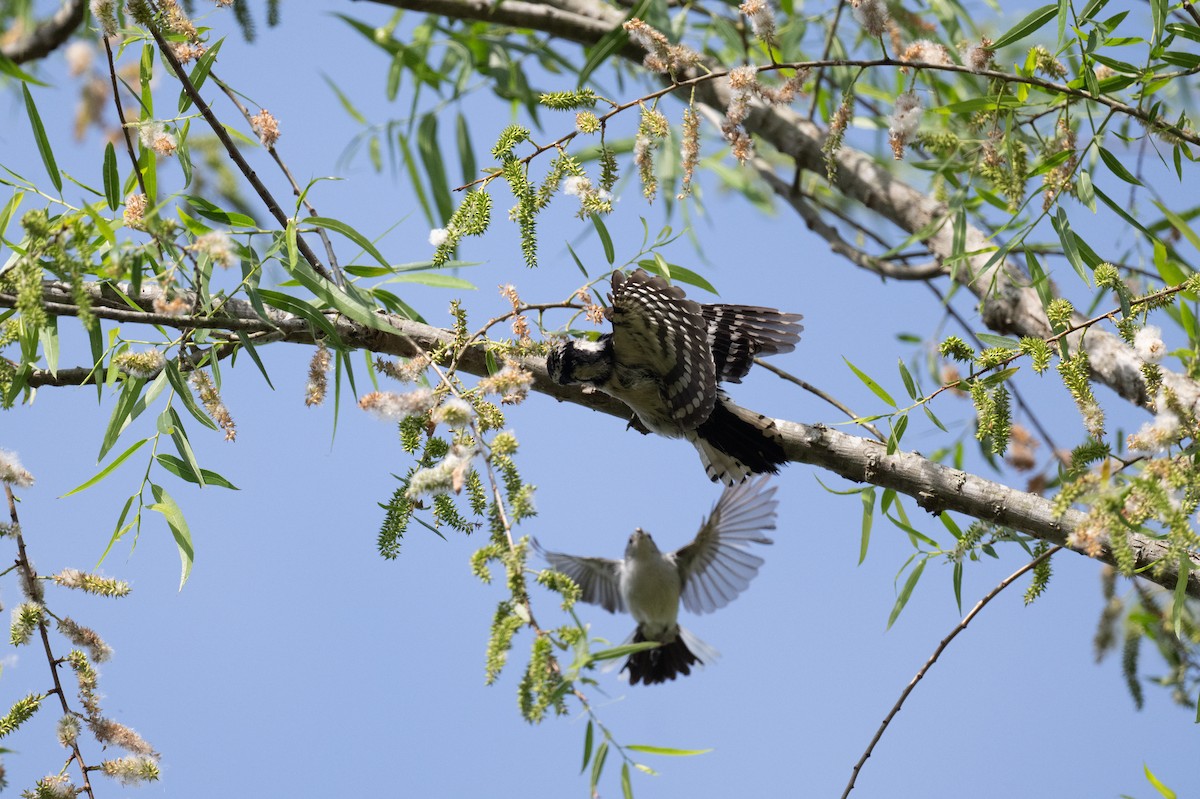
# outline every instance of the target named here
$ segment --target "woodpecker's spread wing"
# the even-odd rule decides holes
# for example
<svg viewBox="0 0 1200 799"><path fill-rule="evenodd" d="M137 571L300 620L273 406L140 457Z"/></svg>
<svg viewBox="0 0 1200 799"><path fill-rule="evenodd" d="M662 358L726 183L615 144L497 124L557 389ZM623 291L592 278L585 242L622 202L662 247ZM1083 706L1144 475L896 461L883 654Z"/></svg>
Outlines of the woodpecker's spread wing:
<svg viewBox="0 0 1200 799"><path fill-rule="evenodd" d="M716 398L716 372L709 348L707 326L699 303L687 299L681 289L639 269L627 276L618 270L612 276L611 312L613 353L618 369L644 371L653 375L661 382L662 399L669 407L671 417L683 429L695 428L711 415Z"/></svg>
<svg viewBox="0 0 1200 799"><path fill-rule="evenodd" d="M547 561L553 569L567 575L578 584L581 590L581 600L587 603L599 605L609 612L626 612L626 608L619 589L619 575L620 561L595 557L580 557L544 550L536 539L531 539L531 544L535 552Z"/></svg>
<svg viewBox="0 0 1200 799"><path fill-rule="evenodd" d="M718 381L739 382L747 374L756 356L790 352L794 349L803 327L800 323L802 315L781 312L771 308L726 304L707 304L701 306L707 329L707 338Z"/></svg>
<svg viewBox="0 0 1200 799"><path fill-rule="evenodd" d="M683 585L681 600L686 609L695 613L711 612L726 605L748 586L764 561L746 549L750 543L771 544L772 540L763 535L762 531L774 529L778 502L773 498L776 488L767 486L766 476L726 488L693 541L673 554Z"/></svg>

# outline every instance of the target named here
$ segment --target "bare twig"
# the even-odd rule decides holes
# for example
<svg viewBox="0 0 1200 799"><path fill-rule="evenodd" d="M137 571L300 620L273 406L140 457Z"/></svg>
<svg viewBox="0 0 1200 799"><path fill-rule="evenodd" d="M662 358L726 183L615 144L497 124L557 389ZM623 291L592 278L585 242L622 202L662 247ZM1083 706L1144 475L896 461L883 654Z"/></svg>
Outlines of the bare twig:
<svg viewBox="0 0 1200 799"><path fill-rule="evenodd" d="M1183 0L1182 5L1183 8L1189 15L1197 25L1200 25L1200 12L1197 11L1192 2L1188 0Z"/></svg>
<svg viewBox="0 0 1200 799"><path fill-rule="evenodd" d="M291 172L282 159L275 145L263 145L288 181L292 188L294 196L301 198L311 217L321 216L309 200L307 193L303 193ZM336 283L340 287L344 287L345 280L339 265L330 239L324 228L317 228L317 232L323 243ZM255 127L250 111L241 102L232 88L214 74L210 73L209 78L217 84L244 117L248 125Z"/></svg>
<svg viewBox="0 0 1200 799"><path fill-rule="evenodd" d="M132 138L126 121L120 96L120 92L111 45L107 36L101 36L106 54L114 100L118 117L118 121L135 176L142 194L147 195L145 183L141 171L138 167L138 159L133 147ZM148 202L155 199L147 197Z"/></svg>
<svg viewBox="0 0 1200 799"><path fill-rule="evenodd" d="M886 716L858 762L853 767L851 777L842 795L842 799L846 799L853 789L857 776L894 717L900 710L909 695L937 660L946 648L986 605L1014 581L1059 551L1062 547L1054 546L1029 562L1005 579L980 600L939 644L933 653L902 692L898 700Z"/></svg>
<svg viewBox="0 0 1200 799"><path fill-rule="evenodd" d="M755 358L754 363L763 368L813 394L843 412L854 421L862 417L854 411L831 395L799 378L760 358ZM867 422L856 422L861 426L868 430L881 442L886 442L887 438L874 426Z"/></svg>
<svg viewBox="0 0 1200 799"><path fill-rule="evenodd" d="M822 56L822 60L828 59L834 41L846 0L838 0L834 15L827 31ZM825 67L819 67L816 72L814 79L812 92L813 98L809 111L808 117L810 121L814 121L820 94L820 88L824 77Z"/></svg>
<svg viewBox="0 0 1200 799"><path fill-rule="evenodd" d="M216 116L197 90L175 55L170 45L153 24L146 27L154 38L163 57L168 63L185 92L209 125L215 135L224 145L229 156L258 195L271 215L282 228L286 228L290 219L283 211L269 190L250 166ZM303 237L297 236L297 248L315 272L327 279L332 279L329 273Z"/></svg>
<svg viewBox="0 0 1200 799"><path fill-rule="evenodd" d="M38 578L28 557L24 539L16 508L16 502L10 486L6 484L5 489L10 515L18 549L17 566L26 585L35 585ZM47 623L44 617L38 622L38 628L54 686L52 693L57 694L64 715L73 715L59 677L58 668L59 661L55 657L50 643ZM71 757L79 766L82 782L80 790L91 798L95 796L89 780L89 772L92 768L87 765L76 739L70 742Z"/></svg>
<svg viewBox="0 0 1200 799"><path fill-rule="evenodd" d="M778 177L771 166L764 159L756 158L753 163L760 175L778 195L791 205L804 221L808 228L827 241L830 250L859 267L891 279L922 281L949 275L949 271L937 257L929 263L912 266L895 264L887 260L876 257L848 243L833 226L828 224L814 208L805 201L801 195L793 191L791 184ZM706 116L715 116L715 112L705 107Z"/></svg>

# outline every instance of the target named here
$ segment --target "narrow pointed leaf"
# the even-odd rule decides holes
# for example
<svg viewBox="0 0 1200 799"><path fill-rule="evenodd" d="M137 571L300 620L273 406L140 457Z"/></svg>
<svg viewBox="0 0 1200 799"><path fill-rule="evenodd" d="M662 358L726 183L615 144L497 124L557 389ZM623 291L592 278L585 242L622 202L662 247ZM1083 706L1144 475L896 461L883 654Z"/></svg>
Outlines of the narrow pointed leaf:
<svg viewBox="0 0 1200 799"><path fill-rule="evenodd" d="M879 384L859 369L847 359L843 357L845 362L859 379L878 397L887 404L894 408L898 407L897 404L887 391L882 388Z"/></svg>
<svg viewBox="0 0 1200 799"><path fill-rule="evenodd" d="M146 507L162 514L166 520L176 542L181 560L181 570L180 591L190 575L194 559L194 550L191 534L181 510L177 504L165 489L152 483L151 489L156 502Z"/></svg>
<svg viewBox="0 0 1200 799"><path fill-rule="evenodd" d="M23 81L22 88L27 112L41 159L56 190L61 194L62 188L62 179L41 119L32 96L27 86Z"/></svg>
<svg viewBox="0 0 1200 799"><path fill-rule="evenodd" d="M643 745L627 745L626 749L643 753L665 756L692 756L705 754L713 751L713 748L699 749L682 749Z"/></svg>
<svg viewBox="0 0 1200 799"><path fill-rule="evenodd" d="M897 598L888 620L887 627L890 628L898 617L910 598L913 591L919 580L928 561L925 558L919 561L910 574Z"/></svg>
<svg viewBox="0 0 1200 799"><path fill-rule="evenodd" d="M100 482L123 463L126 459L143 446L149 439L143 438L133 444L91 478L78 486L62 495L63 498L83 491Z"/></svg>
<svg viewBox="0 0 1200 799"><path fill-rule="evenodd" d="M103 179L106 199L109 209L115 211L121 204L121 187L114 146L110 141L106 146L103 164Z"/></svg>

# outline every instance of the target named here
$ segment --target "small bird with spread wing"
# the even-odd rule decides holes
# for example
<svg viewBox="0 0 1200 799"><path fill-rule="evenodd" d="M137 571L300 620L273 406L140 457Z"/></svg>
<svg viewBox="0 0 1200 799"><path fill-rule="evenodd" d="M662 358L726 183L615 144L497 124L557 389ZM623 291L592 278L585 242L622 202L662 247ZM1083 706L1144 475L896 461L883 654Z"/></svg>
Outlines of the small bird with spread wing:
<svg viewBox="0 0 1200 799"><path fill-rule="evenodd" d="M555 570L567 575L581 587L581 599L611 612L629 612L638 623L632 642L657 641L661 646L632 654L622 670L629 670L631 683L656 684L690 673L691 665L704 662L689 648L688 639L697 650L705 647L676 622L680 604L693 613L708 613L725 606L747 587L764 561L748 549L750 544L773 544L762 532L774 529L778 502L774 499L775 487L768 488L766 476L725 489L692 542L674 552L662 553L649 534L639 528L630 536L623 560L576 556L546 551L533 539L532 546Z"/></svg>
<svg viewBox="0 0 1200 799"><path fill-rule="evenodd" d="M725 304L703 304L687 299L682 289L639 268L627 275L619 269L611 274L611 306L606 312L613 329L596 341L572 340L557 343L547 355L546 366L550 378L560 384L583 384L625 402L635 416L641 430L690 441L697 448L709 478L732 486L751 474L774 473L788 458L773 419L733 404L720 387L721 382L740 382L750 369L756 356L793 352L802 330L801 316L766 307Z"/></svg>

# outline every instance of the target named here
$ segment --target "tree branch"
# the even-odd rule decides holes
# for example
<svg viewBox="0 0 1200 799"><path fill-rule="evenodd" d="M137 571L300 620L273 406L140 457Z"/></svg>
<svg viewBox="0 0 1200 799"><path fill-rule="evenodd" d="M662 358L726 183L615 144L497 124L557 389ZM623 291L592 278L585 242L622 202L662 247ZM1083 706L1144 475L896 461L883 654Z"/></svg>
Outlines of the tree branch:
<svg viewBox="0 0 1200 799"><path fill-rule="evenodd" d="M0 48L1 54L18 64L43 57L62 45L82 22L87 4L84 0L67 0L54 15L39 24L30 34Z"/></svg>
<svg viewBox="0 0 1200 799"><path fill-rule="evenodd" d="M909 234L924 230L934 230L925 240L936 258L944 260L956 255L949 207L899 179L869 153L844 145L836 155L838 166L834 185L845 197L878 214ZM960 251L977 254L959 259L954 279L979 298L983 322L997 333L1047 338L1052 332L1035 289L1022 266L1009 258L987 266L996 245L986 232L968 223ZM624 20L624 13L597 0L572 0L570 13L552 5L512 0L495 6L487 0L373 0L384 5L469 20L481 20L538 30L590 47ZM744 127L809 171L825 175L824 129L790 108L768 107L754 99ZM1144 407L1149 401L1140 371L1141 359L1115 334L1095 328L1067 337L1070 348L1086 350L1093 379L1109 387L1130 402ZM721 117L731 100L727 79L713 80L697 72L696 78L670 85L667 90L686 89ZM1162 369L1164 384L1175 392L1185 406L1200 407L1200 384L1178 373ZM1026 80L1022 82L1128 112L1128 106L1042 79ZM619 52L622 57L640 63L645 52L630 43ZM863 66L896 66L902 62L886 58L866 61L838 62ZM771 188L787 199L791 194L791 184L778 180ZM1006 80L1016 79L1007 73L988 71L976 74ZM971 72L962 66L950 65L939 68L961 72ZM726 71L716 62L704 65L713 70Z"/></svg>
<svg viewBox="0 0 1200 799"><path fill-rule="evenodd" d="M155 40L161 55L165 59L191 101L195 105L218 139L224 146L230 158L254 189L271 215L282 228L287 229L289 220L270 191L247 162L226 130L203 98L180 63L172 48L155 26L151 25L147 28ZM296 240L297 249L314 271L323 277L333 279L302 236L297 233Z"/></svg>
<svg viewBox="0 0 1200 799"><path fill-rule="evenodd" d="M929 280L939 277L948 276L950 272L939 259L917 266L898 265L874 256L848 243L835 228L824 220L819 212L798 193L794 191L792 185L778 176L770 165L763 158L756 158L753 165L766 183L797 212L808 228L826 241L831 251L861 268L887 278L902 280ZM705 108L706 114L712 122L716 116L711 108ZM719 117L715 122L719 128Z"/></svg>
<svg viewBox="0 0 1200 799"><path fill-rule="evenodd" d="M966 628L973 619L990 601L1021 576L1059 551L1060 547L1053 547L1023 566L1000 583L979 601L941 642L903 691L891 710L884 719L860 759L853 768L851 777L840 799L846 799L852 791L859 773L892 720L902 707L909 694L924 677L953 639Z"/></svg>
<svg viewBox="0 0 1200 799"><path fill-rule="evenodd" d="M843 433L821 424L811 425L776 419L788 461L818 466L855 482L869 483L913 497L919 506L934 515L953 510L1086 554L1068 545L1068 538L1085 517L1082 512L1073 509L1057 516L1050 500L929 460L914 452L887 453L885 444ZM130 308L108 284L88 283L82 287L93 300L92 314L100 318L186 329L228 330L266 333L283 342L312 345L323 339L307 320L273 310L264 320L248 301L227 299L216 316L173 316L151 312L156 299L163 297L162 289L144 284L137 294L127 282L118 286L142 311ZM324 313L343 347L411 358L442 346L453 346L454 336L445 330L380 312L378 318L387 331L359 324L331 311ZM599 392L585 393L580 386L561 386L549 378L542 358L525 358L523 364L534 376L533 391L629 421L631 413L623 403ZM1179 577L1179 558L1169 554L1167 544L1146 534L1130 532L1125 535L1134 553L1134 568L1159 585L1173 590ZM53 281L43 284L46 313L58 316L77 316L69 284ZM457 368L478 377L489 374L485 344L470 346L458 356ZM1188 553L1192 564L1187 577L1186 593L1200 599L1200 553ZM1108 538L1103 540L1097 560L1114 565L1118 562ZM15 307L16 297L0 293L0 307Z"/></svg>

